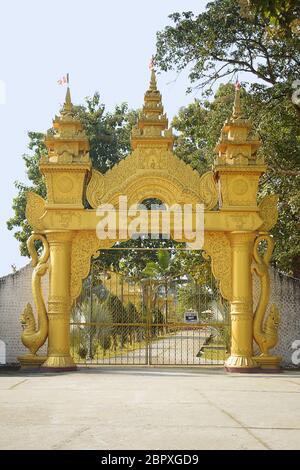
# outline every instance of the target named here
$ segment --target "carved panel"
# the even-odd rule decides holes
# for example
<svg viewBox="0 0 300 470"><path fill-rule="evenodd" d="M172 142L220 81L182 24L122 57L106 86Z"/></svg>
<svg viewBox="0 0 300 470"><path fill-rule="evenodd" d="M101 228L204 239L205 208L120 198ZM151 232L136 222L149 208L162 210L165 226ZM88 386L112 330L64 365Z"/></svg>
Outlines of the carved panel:
<svg viewBox="0 0 300 470"><path fill-rule="evenodd" d="M45 205L46 201L42 197L37 194L32 192L27 193L26 216L27 220L31 227L35 230L39 230L43 229L43 223L41 218L45 212Z"/></svg>
<svg viewBox="0 0 300 470"><path fill-rule="evenodd" d="M250 171L246 175L240 174L232 173L228 171L221 174L220 178L223 206L227 207L232 206L256 206L257 187L258 187L259 174L251 174Z"/></svg>
<svg viewBox="0 0 300 470"><path fill-rule="evenodd" d="M97 237L96 232L89 232L84 231L80 232L77 232L73 239L72 245L71 262L71 281L70 288L71 302L73 302L80 294L82 286L82 281L88 276L90 269L91 256L98 254L96 253L101 247L106 248L112 246L114 242L107 240L99 240Z"/></svg>
<svg viewBox="0 0 300 470"><path fill-rule="evenodd" d="M259 211L260 215L264 222L262 226L258 229L261 231L266 231L266 232L272 229L276 223L278 218L278 210L277 206L278 202L278 196L276 195L266 195L261 201L259 205Z"/></svg>
<svg viewBox="0 0 300 470"><path fill-rule="evenodd" d="M226 300L231 300L232 296L232 270L231 249L230 242L226 234L221 232L206 232L204 238L204 243L205 257L208 255L211 259L211 266L212 272L216 280L218 280L221 294Z"/></svg>
<svg viewBox="0 0 300 470"><path fill-rule="evenodd" d="M87 199L92 208L96 208L101 203L103 195L104 195L104 177L101 173L94 169L92 169L92 176L90 181L87 187L86 194Z"/></svg>
<svg viewBox="0 0 300 470"><path fill-rule="evenodd" d="M206 210L211 210L218 202L218 192L212 171L201 175L178 158L170 151L158 147L154 148L139 148L126 158L122 160L104 175L95 170L92 171L92 176L87 188L86 196L91 206L95 208L104 203L111 203L116 200L119 195L127 195L131 203L138 203L142 200L133 200L137 192L137 187L140 199L152 197L158 197L162 194L166 194L164 202L170 205L177 203L204 203Z"/></svg>

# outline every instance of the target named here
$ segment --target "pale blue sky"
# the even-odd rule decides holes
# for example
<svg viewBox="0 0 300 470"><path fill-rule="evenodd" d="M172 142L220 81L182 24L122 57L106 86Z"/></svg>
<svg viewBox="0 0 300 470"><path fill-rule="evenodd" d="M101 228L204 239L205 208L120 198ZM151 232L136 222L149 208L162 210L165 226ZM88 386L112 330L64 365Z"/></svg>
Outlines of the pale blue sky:
<svg viewBox="0 0 300 470"><path fill-rule="evenodd" d="M189 11L200 12L208 2L204 0L153 0L149 1L135 0L55 0L49 1L33 0L19 1L2 2L0 22L1 58L0 79L6 83L6 104L0 104L1 179L2 201L0 214L1 260L0 275L10 274L12 263L19 268L27 263L29 259L19 256L18 243L6 227L6 221L12 214L11 203L16 191L13 184L15 180L26 181L24 165L21 155L27 151L27 130L44 131L51 126L51 121L63 101L65 90L56 83L59 78L69 71L73 102L81 103L85 96L93 94L96 90L100 91L102 101L111 109L118 103L125 101L133 108L140 107L149 78L148 62L155 51L156 32L169 23L168 14L177 11ZM175 81L175 73L159 75L159 87L163 94L165 108L170 120L180 107L193 100L193 96L184 94L188 84L187 76L183 74Z"/></svg>

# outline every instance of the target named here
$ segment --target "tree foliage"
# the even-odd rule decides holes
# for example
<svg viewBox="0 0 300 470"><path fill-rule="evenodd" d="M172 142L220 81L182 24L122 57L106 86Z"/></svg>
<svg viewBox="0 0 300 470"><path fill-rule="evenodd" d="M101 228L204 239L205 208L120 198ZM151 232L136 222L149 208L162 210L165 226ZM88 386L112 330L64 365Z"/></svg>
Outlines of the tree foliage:
<svg viewBox="0 0 300 470"><path fill-rule="evenodd" d="M300 39L296 35L288 38L279 36L271 37L265 33L270 21L264 16L259 14L252 18L241 16L239 3L235 0L216 0L207 4L207 10L197 15L190 11L181 13L174 13L170 16L174 24L157 33L157 44L156 63L163 71L174 70L179 72L187 67L191 70L189 76L192 84L206 90L210 89L215 82L226 77L231 78L239 72L247 72L260 81L260 86L256 88L266 94L271 98L281 98L286 97L291 99L293 91L292 86L293 81L299 78L300 66ZM300 110L299 103L293 103L295 110L300 122Z"/></svg>
<svg viewBox="0 0 300 470"><path fill-rule="evenodd" d="M261 15L269 21L270 26L268 30L271 35L279 35L289 37L292 35L300 35L299 25L300 27L300 5L298 0L239 0L242 15L251 15Z"/></svg>

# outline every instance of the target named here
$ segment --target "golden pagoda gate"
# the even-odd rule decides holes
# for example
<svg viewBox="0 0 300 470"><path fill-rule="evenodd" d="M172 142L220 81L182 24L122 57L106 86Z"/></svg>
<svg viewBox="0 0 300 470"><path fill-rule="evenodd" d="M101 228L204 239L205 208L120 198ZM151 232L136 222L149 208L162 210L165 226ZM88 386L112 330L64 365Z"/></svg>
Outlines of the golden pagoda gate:
<svg viewBox="0 0 300 470"><path fill-rule="evenodd" d="M216 149L217 155L212 171L200 175L172 153L173 135L163 110L160 93L157 89L155 73L152 69L150 85L145 95L144 106L131 138L132 153L104 174L93 169L89 155L89 143L81 123L75 118L69 87L61 114L55 117L52 130L48 131L45 140L48 153L40 158L40 170L46 180L47 200L30 191L27 195L26 217L34 232L27 242L33 265L32 285L38 320L36 325L31 305L27 305L22 315L23 331L22 340L31 353L20 357L21 364L42 364L42 370L57 371L75 370L76 366L70 352L70 310L82 290L82 281L88 276L92 257L101 249L111 247L119 241L117 237L100 241L96 234L96 227L99 221L96 210L99 205L106 203L118 207L119 195L127 196L128 206L155 197L170 207L174 204L204 204L204 252L211 260L211 268L223 297L230 305L231 339L230 354L225 363L226 369L233 372L249 372L264 368L277 368L281 358L270 355L269 350L277 344L279 316L275 304L268 311L269 285L268 265L273 251L273 241L268 232L275 225L277 218L277 199L275 195L266 196L257 204L258 180L267 168L257 153L261 141L251 132L251 122L244 117L240 103L240 89L236 87L233 114L225 123ZM255 313L253 307L252 276L255 272L261 282L261 293ZM42 296L41 279L49 269L49 295L47 309ZM36 354L48 338L47 358ZM253 339L257 344L261 353L253 358ZM37 240L43 244L42 254L38 255L35 245ZM88 200L91 209L84 209L83 200ZM171 225L171 236L175 230ZM183 235L181 242L187 241Z"/></svg>

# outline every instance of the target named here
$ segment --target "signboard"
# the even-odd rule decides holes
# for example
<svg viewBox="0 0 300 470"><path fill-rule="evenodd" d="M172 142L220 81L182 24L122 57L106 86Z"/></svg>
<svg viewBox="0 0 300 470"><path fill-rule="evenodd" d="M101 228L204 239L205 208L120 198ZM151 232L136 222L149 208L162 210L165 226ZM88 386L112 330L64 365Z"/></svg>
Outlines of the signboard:
<svg viewBox="0 0 300 470"><path fill-rule="evenodd" d="M189 310L184 313L184 321L187 323L197 323L198 321L198 312L193 310Z"/></svg>

